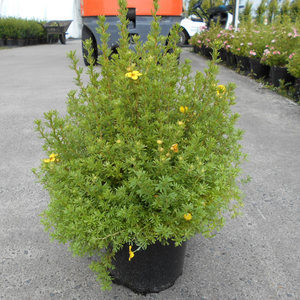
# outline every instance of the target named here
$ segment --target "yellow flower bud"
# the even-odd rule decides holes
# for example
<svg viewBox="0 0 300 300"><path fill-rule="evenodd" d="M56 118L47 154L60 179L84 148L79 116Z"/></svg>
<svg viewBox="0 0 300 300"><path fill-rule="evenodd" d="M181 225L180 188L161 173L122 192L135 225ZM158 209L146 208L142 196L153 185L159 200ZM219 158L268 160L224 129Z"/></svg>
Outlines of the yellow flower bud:
<svg viewBox="0 0 300 300"><path fill-rule="evenodd" d="M170 149L174 152L177 153L178 151L178 144L176 143L177 144L173 144Z"/></svg>
<svg viewBox="0 0 300 300"><path fill-rule="evenodd" d="M162 140L157 140L157 144L161 145L163 142Z"/></svg>

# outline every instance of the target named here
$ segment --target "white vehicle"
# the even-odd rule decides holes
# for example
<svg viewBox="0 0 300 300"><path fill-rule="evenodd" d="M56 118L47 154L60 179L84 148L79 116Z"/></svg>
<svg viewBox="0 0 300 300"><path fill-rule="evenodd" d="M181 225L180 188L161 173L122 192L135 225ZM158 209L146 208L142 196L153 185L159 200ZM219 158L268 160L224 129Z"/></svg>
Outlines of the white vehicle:
<svg viewBox="0 0 300 300"><path fill-rule="evenodd" d="M177 46L181 46L185 45L190 38L197 33L199 33L202 29L203 28L207 26L207 23L201 18L195 15L192 15L187 18L182 19L180 23L180 25L182 29L179 34L180 36L180 40Z"/></svg>
<svg viewBox="0 0 300 300"><path fill-rule="evenodd" d="M199 32L205 28L209 28L210 22L214 20L215 24L218 20L222 28L228 29L230 25L233 21L233 15L227 11L233 8L230 6L226 6L224 5L217 7L210 8L207 15L201 8L202 0L200 0L194 5L193 10L194 14L188 17L181 20L180 25L181 26L180 39L178 46L184 46L192 36ZM197 12L196 8L200 8L204 17L204 18Z"/></svg>

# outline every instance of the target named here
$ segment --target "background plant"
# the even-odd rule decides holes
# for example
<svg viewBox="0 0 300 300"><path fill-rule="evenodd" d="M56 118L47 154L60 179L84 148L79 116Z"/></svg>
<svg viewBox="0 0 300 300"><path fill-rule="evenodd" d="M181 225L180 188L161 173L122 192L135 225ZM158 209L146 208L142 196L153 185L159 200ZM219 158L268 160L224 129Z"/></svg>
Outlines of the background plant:
<svg viewBox="0 0 300 300"><path fill-rule="evenodd" d="M266 48L266 45L270 44L271 40L271 28L272 27L261 24L259 25L254 25L251 29L250 39L249 40L251 44L248 49L249 51L247 55L252 59L257 59L261 60L263 56L264 52Z"/></svg>
<svg viewBox="0 0 300 300"><path fill-rule="evenodd" d="M241 56L248 56L249 50L252 46L252 22L250 21L245 21L247 22L243 22L236 32L232 32L232 33L230 37L232 41L231 42L231 47L230 49L233 54Z"/></svg>
<svg viewBox="0 0 300 300"><path fill-rule="evenodd" d="M300 49L298 46L297 50L294 51L296 52L291 53L289 57L288 65L287 65L289 73L296 78L300 78Z"/></svg>
<svg viewBox="0 0 300 300"><path fill-rule="evenodd" d="M40 38L47 36L46 32L40 23L36 20L30 20L18 18L10 17L6 18L0 18L0 38L17 39ZM45 23L47 21L41 21L41 23Z"/></svg>
<svg viewBox="0 0 300 300"><path fill-rule="evenodd" d="M289 57L291 53L293 53L295 48L298 43L300 36L296 27L294 23L292 23L289 17L285 17L287 18L283 18L274 25L276 26L272 26L272 30L270 36L270 42L266 46L262 60L266 64L271 66L275 66L284 67L288 62Z"/></svg>
<svg viewBox="0 0 300 300"><path fill-rule="evenodd" d="M118 53L113 55L107 44L109 37L104 16L99 17L99 32L102 41L100 62L102 66L100 74L95 68L91 48L91 41L87 41L89 83L85 86L81 79L82 69L77 66L79 60L72 51L67 55L72 61L72 68L75 72L78 91L73 90L68 94L67 115L60 118L58 111L45 112L45 121L36 120L36 129L44 142L44 149L48 156L34 172L49 193L51 201L42 215L42 222L52 238L64 243L68 242L73 253L80 256L98 254L102 260L91 263L91 269L97 273L104 289L109 288L111 261L115 253L126 243L135 243L143 249L159 240L164 243L171 238L177 245L198 233L208 237L224 226L223 212L230 211L235 218L242 204L242 194L237 182L241 171L240 164L245 158L239 143L244 132L234 126L239 116L231 111L231 106L235 104L234 84L218 85L216 60L217 50L204 73L192 74L189 60L178 66L180 50L177 46L179 25L173 29L169 37L160 36L159 18L155 15L159 5L155 0L152 27L147 40L143 45L136 36L136 52L129 49L126 13L126 1L120 0L120 36ZM104 247L107 252L100 252Z"/></svg>

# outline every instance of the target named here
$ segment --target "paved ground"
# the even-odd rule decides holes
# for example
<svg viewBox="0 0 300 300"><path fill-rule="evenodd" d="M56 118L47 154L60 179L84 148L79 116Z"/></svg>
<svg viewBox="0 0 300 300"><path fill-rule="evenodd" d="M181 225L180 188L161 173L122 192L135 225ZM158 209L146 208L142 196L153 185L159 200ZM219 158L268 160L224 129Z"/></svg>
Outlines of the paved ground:
<svg viewBox="0 0 300 300"><path fill-rule="evenodd" d="M229 220L223 230L215 238L208 240L199 235L189 242L183 274L171 288L158 294L149 294L145 298L115 284L111 292L102 292L93 274L88 267L90 260L86 258L73 258L65 245L61 245L56 242L50 244L48 236L39 223L39 214L47 207L48 195L36 182L30 168L38 167L40 159L44 158L40 141L34 131L34 119L43 117L43 113L56 108L63 114L66 110L65 104L67 92L75 88L73 81L74 73L68 68L69 62L64 53L76 48L80 59L80 65L84 67L82 59L79 40L69 40L66 45L57 44L28 47L0 51L0 242L0 299L33 300L63 299L67 300L92 299L156 299L243 300L300 299L300 187L299 183L300 163L300 107L272 92L262 88L259 84L224 67L220 68L220 83L232 81L237 84L237 104L234 109L242 115L238 125L246 131L243 143L244 151L249 153L249 162L244 164L245 172L253 177L252 182L244 188L246 194L244 216L234 220ZM203 70L206 65L204 58L185 51L181 56L191 58L194 71Z"/></svg>

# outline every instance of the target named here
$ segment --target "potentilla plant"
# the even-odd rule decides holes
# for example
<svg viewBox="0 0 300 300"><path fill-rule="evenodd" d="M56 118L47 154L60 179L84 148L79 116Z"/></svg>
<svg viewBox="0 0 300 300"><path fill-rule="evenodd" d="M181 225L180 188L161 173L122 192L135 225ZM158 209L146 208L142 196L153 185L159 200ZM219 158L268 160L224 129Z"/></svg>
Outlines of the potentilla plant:
<svg viewBox="0 0 300 300"><path fill-rule="evenodd" d="M289 59L287 67L290 74L296 78L300 78L300 52L299 47L297 50L289 55Z"/></svg>
<svg viewBox="0 0 300 300"><path fill-rule="evenodd" d="M270 39L270 27L264 25L258 26L259 25L254 25L254 26L251 30L251 32L248 51L249 50L248 56L252 59L256 59L261 60L263 56L264 51L268 45L268 44L271 40Z"/></svg>
<svg viewBox="0 0 300 300"><path fill-rule="evenodd" d="M232 53L239 56L248 56L249 49L251 49L252 43L252 39L251 30L252 24L251 22L247 22L243 24L242 23L240 27L236 32L232 33L230 37L232 41L231 44L232 45L231 50Z"/></svg>
<svg viewBox="0 0 300 300"><path fill-rule="evenodd" d="M283 18L281 21L276 24L272 29L270 43L267 44L262 58L262 62L268 65L273 66L284 67L288 64L289 57L294 51L299 41L300 36L297 31L297 30L290 21L291 20Z"/></svg>
<svg viewBox="0 0 300 300"><path fill-rule="evenodd" d="M94 66L91 48L91 41L87 41L89 82L85 85L80 77L83 71L79 66L74 50L67 55L72 61L72 68L76 74L76 83L78 90L73 90L68 94L67 115L62 118L56 110L44 114L45 121L36 120L36 129L43 140L46 156L34 172L51 197L48 207L42 214L42 223L53 239L68 245L75 256L99 255L100 259L91 263L91 269L97 273L104 289L110 289L112 263L115 253L123 247L125 243L136 244L140 252L157 241L166 244L171 238L177 246L197 233L209 238L226 223L223 213L229 211L233 218L237 216L243 203L240 187L241 165L246 156L241 150L242 130L235 127L239 115L231 111L231 106L235 104L234 84L220 85L216 77L219 68L215 65L217 49L213 50L213 57L204 73L198 72L193 77L189 60L178 65L178 57L181 50L177 47L179 26L175 26L168 38L160 35L159 19L156 15L159 1L154 0L154 7L152 28L147 41L143 44L135 37L136 45L135 52L129 48L126 1L119 0L120 10L120 36L118 53L114 55L108 47L109 36L104 16L99 17L99 32L102 41L100 58L101 70ZM128 248L128 259L132 261L140 254Z"/></svg>

